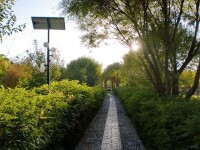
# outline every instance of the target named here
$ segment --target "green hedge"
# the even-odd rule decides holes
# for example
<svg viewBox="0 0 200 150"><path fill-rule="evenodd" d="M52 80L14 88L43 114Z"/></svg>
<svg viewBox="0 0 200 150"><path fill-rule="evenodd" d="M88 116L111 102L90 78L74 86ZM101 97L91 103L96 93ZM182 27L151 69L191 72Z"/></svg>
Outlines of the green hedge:
<svg viewBox="0 0 200 150"><path fill-rule="evenodd" d="M135 125L137 129L139 136L143 142L147 150L153 150L157 149L162 150L170 150L174 149L178 150L189 149L200 149L200 101L196 101L186 102L181 98L165 98L157 96L151 89L141 89L129 88L125 88L119 88L117 93L121 100L124 106L132 121Z"/></svg>
<svg viewBox="0 0 200 150"><path fill-rule="evenodd" d="M0 88L0 147L2 150L13 149L11 150L40 149L57 149L62 148L73 149L78 140L79 140L96 112L97 112L101 105L105 96L105 90L99 87L88 87L85 85L78 84L78 81L66 81L56 82L52 83L49 90L47 85L31 90L26 90L21 88L11 89Z"/></svg>

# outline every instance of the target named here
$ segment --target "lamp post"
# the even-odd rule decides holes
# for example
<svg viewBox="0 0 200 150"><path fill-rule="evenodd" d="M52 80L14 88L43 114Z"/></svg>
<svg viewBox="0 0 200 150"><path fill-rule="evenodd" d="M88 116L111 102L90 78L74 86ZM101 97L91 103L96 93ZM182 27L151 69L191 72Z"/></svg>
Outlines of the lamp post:
<svg viewBox="0 0 200 150"><path fill-rule="evenodd" d="M55 30L65 30L65 22L63 17L31 17L32 19L33 28L36 29L47 29L48 38L47 39L48 44L46 45L47 49L47 65L46 63L47 71L47 83L49 86L50 82L50 57L49 50L50 52L49 48L50 36L50 29Z"/></svg>

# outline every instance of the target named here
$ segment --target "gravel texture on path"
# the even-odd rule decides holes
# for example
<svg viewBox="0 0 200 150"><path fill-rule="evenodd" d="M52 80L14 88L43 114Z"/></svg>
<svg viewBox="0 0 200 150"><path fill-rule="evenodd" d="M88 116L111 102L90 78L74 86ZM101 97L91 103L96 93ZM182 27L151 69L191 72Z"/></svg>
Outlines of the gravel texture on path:
<svg viewBox="0 0 200 150"><path fill-rule="evenodd" d="M99 111L89 127L81 141L76 148L76 150L144 150L144 147L137 134L128 117L127 116L125 111L118 98L111 93L108 93L103 104L101 109Z"/></svg>

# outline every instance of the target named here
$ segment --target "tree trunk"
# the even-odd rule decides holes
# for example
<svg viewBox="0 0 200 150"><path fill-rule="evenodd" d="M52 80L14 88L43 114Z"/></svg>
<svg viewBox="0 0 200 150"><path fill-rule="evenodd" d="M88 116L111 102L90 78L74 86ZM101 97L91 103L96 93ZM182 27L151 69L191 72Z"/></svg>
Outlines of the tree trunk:
<svg viewBox="0 0 200 150"><path fill-rule="evenodd" d="M175 74L174 72L174 76L172 80L172 95L177 96L175 95L179 95L179 79L180 75L177 71Z"/></svg>
<svg viewBox="0 0 200 150"><path fill-rule="evenodd" d="M175 81L173 81L172 86L172 95L177 96L175 95L179 95L179 90L178 79L175 79Z"/></svg>
<svg viewBox="0 0 200 150"><path fill-rule="evenodd" d="M188 101L189 101L191 97L195 92L197 89L199 84L200 72L200 61L199 63L195 77L194 81L192 86L187 93L185 98L187 102Z"/></svg>

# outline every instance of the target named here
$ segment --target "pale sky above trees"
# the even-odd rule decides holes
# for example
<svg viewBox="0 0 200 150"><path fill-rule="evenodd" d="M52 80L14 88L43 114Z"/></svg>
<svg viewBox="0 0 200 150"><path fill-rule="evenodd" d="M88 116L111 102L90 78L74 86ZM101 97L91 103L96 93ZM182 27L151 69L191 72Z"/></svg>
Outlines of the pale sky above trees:
<svg viewBox="0 0 200 150"><path fill-rule="evenodd" d="M16 25L26 23L26 29L23 30L23 32L11 35L12 36L4 36L3 41L0 45L0 53L5 55L10 58L18 56L25 54L26 50L33 50L33 41L35 38L38 42L38 48L42 48L45 51L43 47L43 43L47 41L47 31L39 30L34 30L32 25L31 18L33 16L45 16L60 17L60 10L57 9L58 3L61 0L36 0L32 1L22 0L16 0L15 5L13 8L14 14L16 15L17 19ZM66 64L73 60L83 56L91 57L95 59L102 64L104 69L108 65L118 61L122 61L123 55L129 51L125 48L117 43L112 41L110 45L102 45L101 48L88 49L82 44L80 39L81 33L76 27L76 24L70 21L64 20L67 21L65 25L66 29L65 31L50 31L50 46L55 47L59 50L61 55L61 59L64 59Z"/></svg>

